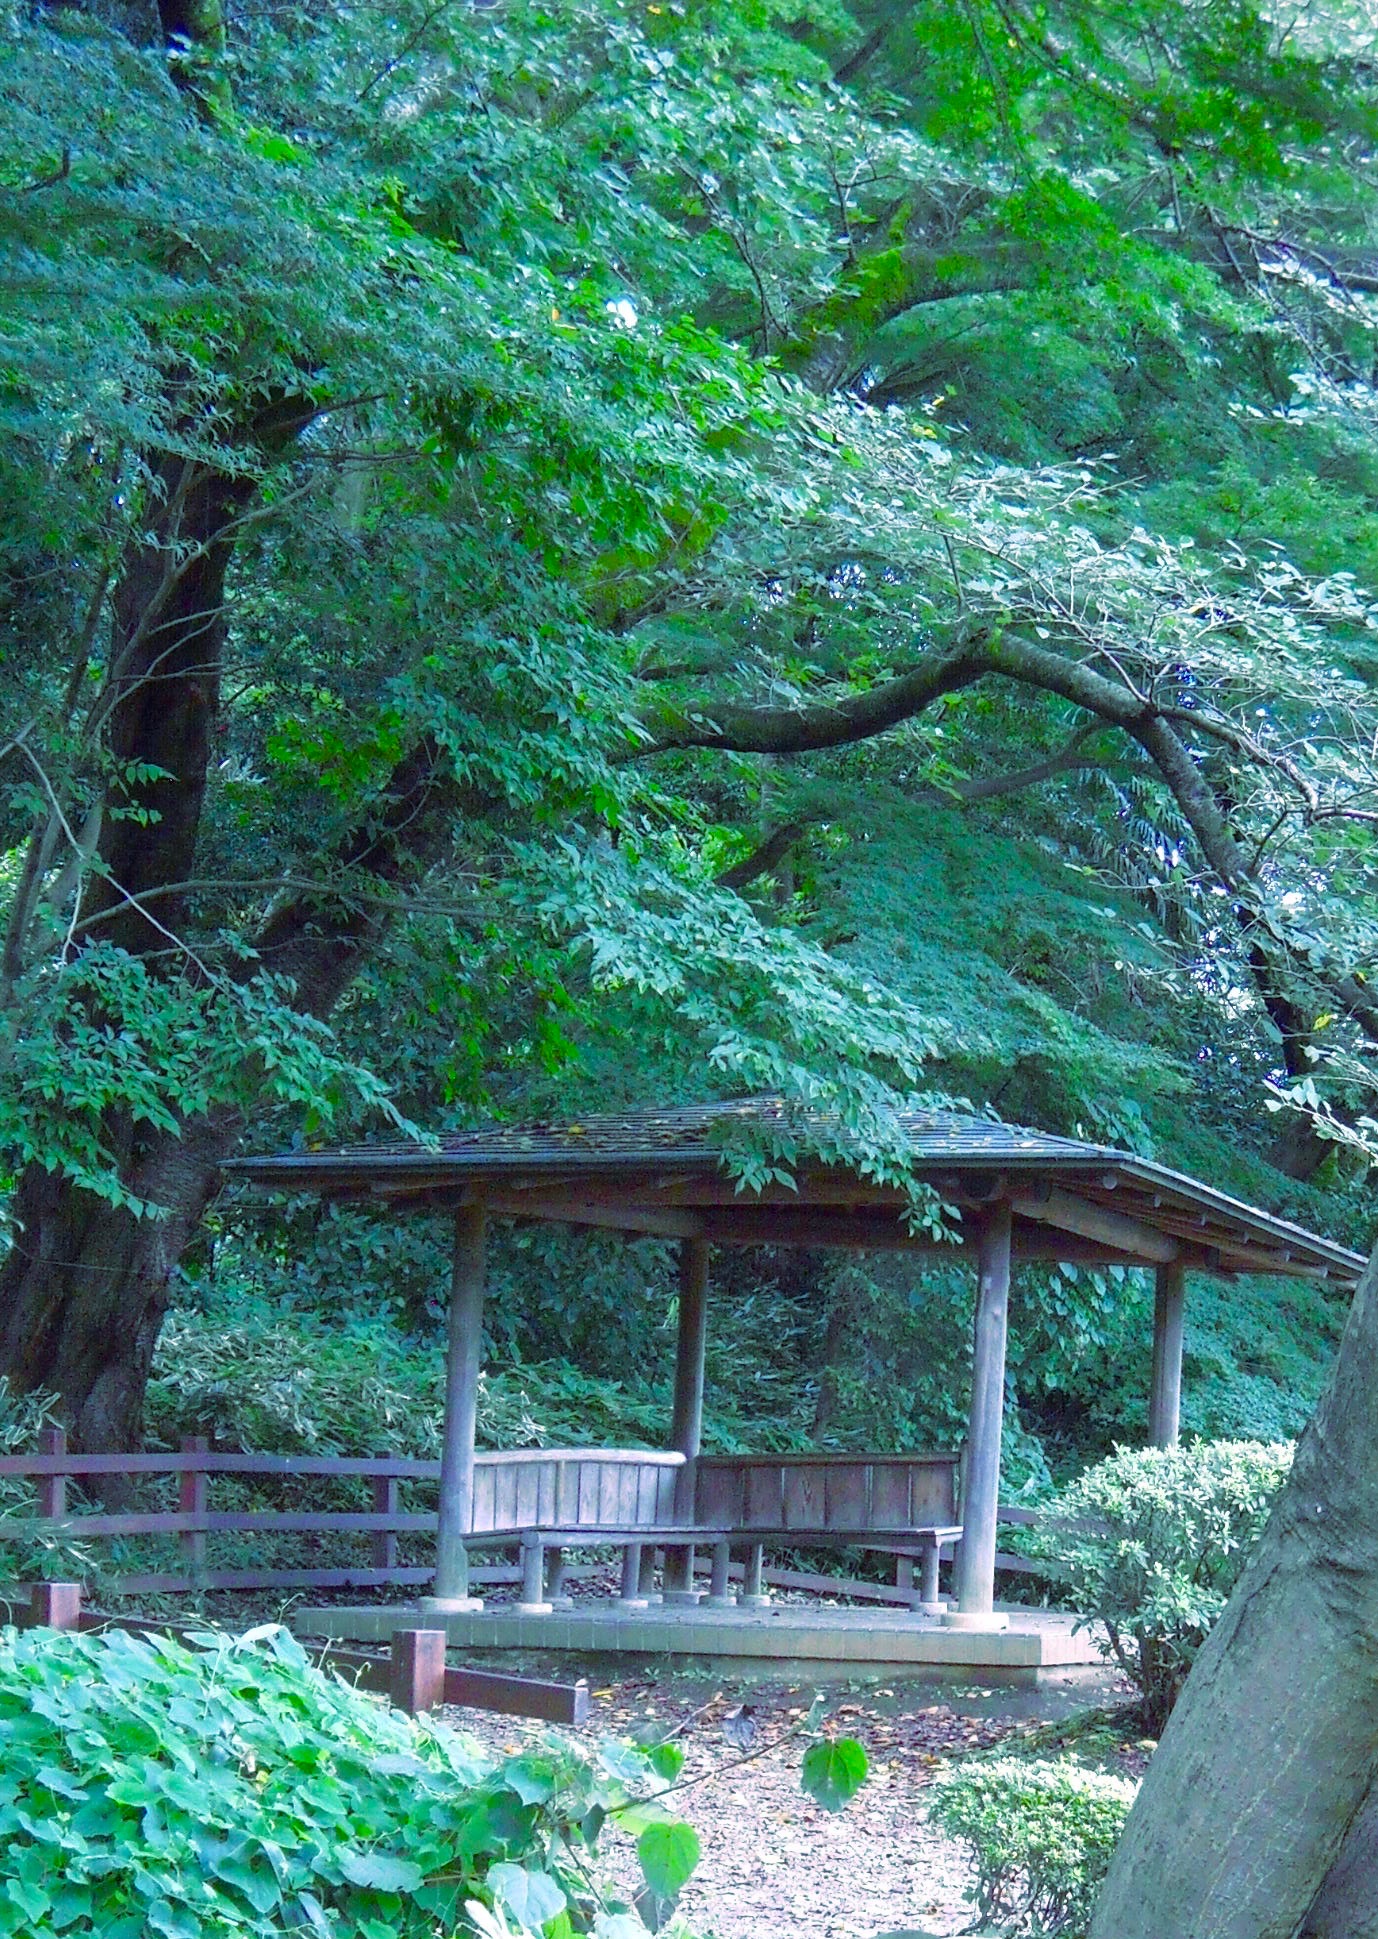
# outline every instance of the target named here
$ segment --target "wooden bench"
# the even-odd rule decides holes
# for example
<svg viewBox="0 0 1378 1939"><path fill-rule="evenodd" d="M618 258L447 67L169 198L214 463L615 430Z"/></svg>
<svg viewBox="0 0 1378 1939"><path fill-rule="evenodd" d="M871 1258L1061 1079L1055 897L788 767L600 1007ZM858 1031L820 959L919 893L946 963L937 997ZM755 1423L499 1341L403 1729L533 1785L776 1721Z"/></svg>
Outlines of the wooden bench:
<svg viewBox="0 0 1378 1939"><path fill-rule="evenodd" d="M645 1606L657 1548L677 1557L679 1587L664 1589L666 1601L698 1602L691 1585L695 1548L712 1551L709 1606L764 1604L762 1572L765 1544L856 1546L888 1550L898 1557L899 1578L916 1610L934 1610L938 1605L938 1565L941 1546L961 1536L956 1511L957 1456L951 1454L706 1456L689 1465L682 1454L602 1450L538 1450L478 1455L469 1541L475 1546L518 1544L522 1554L522 1608L536 1614L564 1604L564 1551L571 1546L620 1548L623 1552L621 1600L630 1607ZM731 1551L747 1549L741 1596L734 1598L729 1589ZM912 1581L914 1559L921 1565L917 1588Z"/></svg>

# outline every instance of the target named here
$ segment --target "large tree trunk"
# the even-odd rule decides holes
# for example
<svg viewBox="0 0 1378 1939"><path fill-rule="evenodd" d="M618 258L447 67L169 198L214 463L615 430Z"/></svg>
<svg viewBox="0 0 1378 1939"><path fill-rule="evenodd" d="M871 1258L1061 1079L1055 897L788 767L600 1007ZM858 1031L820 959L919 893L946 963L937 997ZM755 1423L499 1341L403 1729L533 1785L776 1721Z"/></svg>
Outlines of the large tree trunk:
<svg viewBox="0 0 1378 1939"><path fill-rule="evenodd" d="M242 1128L237 1114L226 1109L187 1125L180 1136L130 1134L127 1127L106 1125L121 1157L121 1180L131 1194L161 1209L161 1215L136 1217L33 1163L23 1172L15 1200L15 1246L0 1275L0 1368L22 1391L45 1387L59 1396L76 1445L88 1451L138 1447L141 1438L143 1396L174 1270L219 1182L219 1168ZM255 942L255 958L294 980L300 1010L324 1018L378 942L390 916L380 889L418 878L445 849L459 796L433 742L423 741L399 762L382 794L369 804L367 819L328 860L331 877L362 876L371 894L355 902L341 889L293 898L276 908Z"/></svg>
<svg viewBox="0 0 1378 1939"><path fill-rule="evenodd" d="M1146 1777L1097 1908L1091 1939L1296 1939L1302 1932L1348 1939L1376 1930L1369 1856L1378 1846L1366 1805L1378 1755L1378 1345L1378 1257L1375 1253L1356 1295L1329 1391L1299 1446L1293 1472L1224 1615L1201 1652Z"/></svg>
<svg viewBox="0 0 1378 1939"><path fill-rule="evenodd" d="M224 1119L194 1126L181 1139L162 1134L128 1157L124 1178L130 1189L165 1209L162 1217L139 1217L75 1186L64 1177L31 1164L21 1177L13 1210L18 1232L0 1284L0 1366L20 1390L47 1389L60 1395L74 1444L85 1450L130 1449L141 1445L144 1394L173 1272L218 1183L218 1165L233 1143L237 1125Z"/></svg>

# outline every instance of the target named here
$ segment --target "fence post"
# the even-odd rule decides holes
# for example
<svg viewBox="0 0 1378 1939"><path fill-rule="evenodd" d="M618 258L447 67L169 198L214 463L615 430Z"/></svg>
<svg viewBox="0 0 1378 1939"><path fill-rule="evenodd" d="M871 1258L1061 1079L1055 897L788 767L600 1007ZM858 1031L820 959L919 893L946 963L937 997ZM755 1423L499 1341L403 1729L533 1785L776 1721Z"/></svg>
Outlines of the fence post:
<svg viewBox="0 0 1378 1939"><path fill-rule="evenodd" d="M204 1469L182 1469L179 1479L179 1512L199 1516L206 1514L208 1495L208 1477ZM206 1562L206 1534L203 1528L183 1530L179 1540L189 1575L196 1581L204 1574ZM189 1454L200 1454L209 1451L208 1437L202 1435L185 1436L180 1443L181 1452Z"/></svg>
<svg viewBox="0 0 1378 1939"><path fill-rule="evenodd" d="M44 1581L31 1585L29 1622L31 1627L43 1627L64 1630L77 1630L80 1626L82 1587L81 1583Z"/></svg>
<svg viewBox="0 0 1378 1939"><path fill-rule="evenodd" d="M62 1519L66 1513L67 1476L61 1474L36 1476L37 1512L40 1517ZM65 1455L67 1451L67 1435L62 1427L41 1429L36 1438L36 1451L42 1455Z"/></svg>
<svg viewBox="0 0 1378 1939"><path fill-rule="evenodd" d="M396 1476L373 1476L372 1481L372 1511L378 1514L398 1515L400 1500L400 1483ZM377 1570L395 1570L397 1566L398 1545L396 1530L375 1530L372 1539L372 1567Z"/></svg>
<svg viewBox="0 0 1378 1939"><path fill-rule="evenodd" d="M434 1709L444 1702L446 1635L444 1630L400 1629L392 1633L389 1669L389 1692L392 1703L411 1715Z"/></svg>

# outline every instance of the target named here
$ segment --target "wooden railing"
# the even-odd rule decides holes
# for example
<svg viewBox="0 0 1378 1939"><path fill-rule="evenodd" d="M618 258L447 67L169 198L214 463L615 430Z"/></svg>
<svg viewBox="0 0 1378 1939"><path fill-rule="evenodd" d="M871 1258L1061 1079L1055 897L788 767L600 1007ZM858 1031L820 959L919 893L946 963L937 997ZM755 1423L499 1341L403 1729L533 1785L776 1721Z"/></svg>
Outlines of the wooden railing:
<svg viewBox="0 0 1378 1939"><path fill-rule="evenodd" d="M330 1457L212 1452L203 1438L191 1437L175 1452L90 1454L70 1452L61 1429L43 1430L35 1453L0 1457L0 1477L30 1480L36 1489L35 1516L0 1521L0 1580L4 1579L3 1546L40 1528L79 1544L95 1538L171 1537L178 1544L183 1568L116 1576L110 1586L126 1594L181 1593L195 1589L366 1588L423 1585L434 1575L431 1563L399 1564L399 1536L433 1540L438 1522L435 1509L407 1510L401 1505L404 1486L439 1486L439 1461L388 1457ZM649 1522L670 1518L682 1454L633 1450L549 1450L484 1451L477 1455L471 1532L479 1548L499 1542L504 1531L537 1520L561 1520L574 1527L623 1520L630 1512ZM281 1536L369 1536L369 1561L344 1566L208 1568L207 1537L218 1534ZM367 1483L371 1505L368 1510L227 1509L211 1506L210 1487L215 1477ZM176 1477L179 1487L177 1508L93 1512L69 1500L70 1481ZM472 1568L471 1577L481 1585L518 1582L517 1566L498 1564Z"/></svg>
<svg viewBox="0 0 1378 1939"><path fill-rule="evenodd" d="M6 1578L5 1546L38 1530L80 1544L95 1538L165 1537L176 1541L181 1567L107 1577L111 1589L128 1595L214 1590L419 1588L431 1579L434 1566L424 1557L437 1528L435 1509L403 1507L403 1490L438 1487L439 1461L386 1457L332 1457L218 1452L196 1437L171 1452L88 1454L70 1452L60 1429L45 1430L34 1453L0 1456L0 1476L34 1483L34 1517L0 1518L0 1582ZM845 1527L882 1531L955 1519L956 1457L948 1454L707 1456L696 1462L696 1518L700 1523L797 1530L803 1548L810 1532ZM675 1480L684 1456L650 1451L587 1449L484 1452L477 1455L471 1531L479 1548L498 1545L505 1529L536 1521L572 1527L672 1520ZM208 1538L219 1534L368 1537L367 1559L327 1566L208 1567ZM367 1490L369 1509L222 1508L211 1503L215 1479L351 1482ZM176 1478L177 1507L94 1512L69 1498L71 1481ZM776 1586L830 1590L882 1601L906 1601L900 1586L768 1567L764 1579ZM474 1564L470 1578L479 1586L514 1584L522 1578L515 1562ZM1039 1566L1002 1554L1000 1566L1031 1572ZM1002 1522L1032 1520L1030 1510L1001 1510ZM408 1538L414 1559L400 1560L400 1539ZM592 1573L575 1564L567 1574Z"/></svg>
<svg viewBox="0 0 1378 1939"><path fill-rule="evenodd" d="M799 1531L800 1537L837 1530L889 1532L934 1525L952 1525L957 1519L957 1455L950 1453L913 1453L894 1455L848 1454L715 1455L699 1457L696 1463L695 1519L702 1525Z"/></svg>

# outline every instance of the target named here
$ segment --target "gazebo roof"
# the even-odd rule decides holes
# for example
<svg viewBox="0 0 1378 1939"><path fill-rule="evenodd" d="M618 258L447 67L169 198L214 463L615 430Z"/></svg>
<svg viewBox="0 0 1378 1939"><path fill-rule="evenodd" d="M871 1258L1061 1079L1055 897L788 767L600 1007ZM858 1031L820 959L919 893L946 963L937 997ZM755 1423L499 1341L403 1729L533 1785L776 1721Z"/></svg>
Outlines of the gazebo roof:
<svg viewBox="0 0 1378 1939"><path fill-rule="evenodd" d="M950 1245L912 1227L906 1194L847 1162L847 1139L833 1121L770 1097L593 1116L562 1123L491 1124L444 1136L435 1145L389 1142L237 1159L226 1170L262 1186L362 1201L456 1206L481 1200L495 1216L601 1226L668 1237L704 1237L717 1243L950 1251ZM1356 1281L1366 1261L1345 1247L1163 1166L1116 1149L977 1117L928 1111L901 1115L915 1176L936 1190L969 1232L992 1202L1011 1201L1015 1258L1143 1265L1175 1261L1200 1269ZM743 1190L724 1167L725 1147L739 1138L814 1140L834 1161L803 1157L792 1166L793 1185L772 1180L757 1190Z"/></svg>

